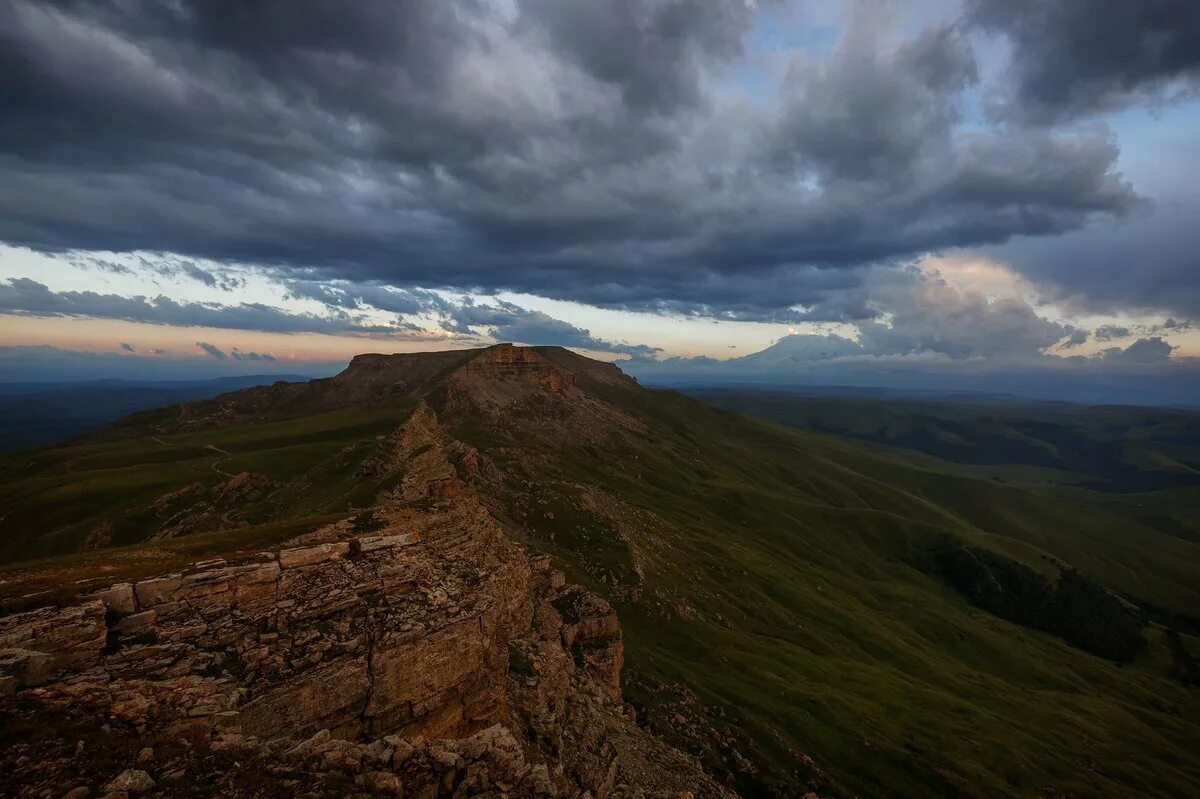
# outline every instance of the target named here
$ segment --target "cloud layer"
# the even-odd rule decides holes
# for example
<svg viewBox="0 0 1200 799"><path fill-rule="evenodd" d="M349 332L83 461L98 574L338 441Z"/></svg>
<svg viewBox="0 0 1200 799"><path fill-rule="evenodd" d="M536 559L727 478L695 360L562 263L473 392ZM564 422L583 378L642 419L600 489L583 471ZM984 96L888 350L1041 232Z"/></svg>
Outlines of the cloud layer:
<svg viewBox="0 0 1200 799"><path fill-rule="evenodd" d="M305 313L292 313L264 303L243 303L236 305L179 302L165 296L150 298L139 296L130 297L86 291L53 291L43 284L28 278L14 278L0 285L0 313L45 316L96 317L142 323L286 333L310 332L336 334L384 334L398 338L424 338L412 323L398 321L391 325L377 324L365 321L362 316L345 312L331 316Z"/></svg>
<svg viewBox="0 0 1200 799"><path fill-rule="evenodd" d="M796 51L756 77L766 101L744 86L729 92L730 74L762 58L746 44L772 6L736 0L625 0L612 4L528 0L511 5L468 0L351 3L101 0L48 3L14 0L0 7L0 92L7 98L0 133L0 240L44 249L146 250L272 264L281 278L525 292L610 307L774 320L873 318L860 293L870 267L934 250L1063 233L1131 210L1139 197L1117 171L1118 144L1106 130L978 123L963 111L983 80L971 36L991 30L1011 41L1015 60L1006 93L1038 120L1052 120L1114 105L1191 75L1194 65L1175 39L1150 58L1158 16L1141 13L1126 21L1132 29L1101 32L1123 46L1118 68L1097 63L1085 41L1062 37L1074 19L973 10L973 24L938 23L904 39L863 4L827 59ZM1022 60L1027 51L1066 42L1073 69ZM212 287L220 278L194 266L180 272Z"/></svg>

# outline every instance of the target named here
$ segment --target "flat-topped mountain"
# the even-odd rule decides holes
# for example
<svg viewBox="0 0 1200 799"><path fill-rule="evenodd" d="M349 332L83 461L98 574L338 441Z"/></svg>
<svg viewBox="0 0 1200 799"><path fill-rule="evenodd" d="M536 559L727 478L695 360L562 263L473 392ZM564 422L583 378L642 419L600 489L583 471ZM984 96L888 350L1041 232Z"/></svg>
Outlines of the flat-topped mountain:
<svg viewBox="0 0 1200 799"><path fill-rule="evenodd" d="M635 386L637 382L613 365L589 359L560 347L516 347L510 343L480 349L422 353L366 354L354 357L345 370L333 377L302 382L278 382L227 393L213 399L184 403L175 410L163 410L134 415L118 428L117 435L128 435L129 430L143 427L161 432L229 425L236 423L383 402L414 394L430 394L436 391L507 392L513 396L537 390L564 392L576 386ZM99 435L112 435L114 431L102 431Z"/></svg>
<svg viewBox="0 0 1200 799"><path fill-rule="evenodd" d="M1047 470L958 463L776 426L637 384L618 369L560 348L501 345L479 350L356 357L342 373L324 380L257 387L133 416L71 444L0 460L0 650L0 684L6 689L4 777L16 791L66 790L73 778L98 791L126 769L145 772L162 796L219 790L205 775L239 773L259 796L306 786L318 795L529 794L860 796L1186 795L1197 780L1200 583L1196 488L1187 486L1146 493L1104 493ZM160 740L152 760L138 761L144 740ZM176 748L184 725L192 745Z"/></svg>

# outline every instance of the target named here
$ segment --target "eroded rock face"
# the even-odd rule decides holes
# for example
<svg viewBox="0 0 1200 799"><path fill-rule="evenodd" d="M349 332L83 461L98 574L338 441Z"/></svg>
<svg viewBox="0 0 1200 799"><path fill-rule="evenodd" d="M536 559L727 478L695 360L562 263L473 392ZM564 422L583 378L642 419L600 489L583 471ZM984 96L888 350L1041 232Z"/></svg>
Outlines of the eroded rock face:
<svg viewBox="0 0 1200 799"><path fill-rule="evenodd" d="M0 657L4 676L10 678L15 687L40 685L62 674L88 669L99 664L107 635L105 623L106 608L100 600L94 600L84 604L66 608L45 608L0 619Z"/></svg>
<svg viewBox="0 0 1200 799"><path fill-rule="evenodd" d="M149 537L158 540L239 527L248 524L244 518L246 510L267 496L275 486L270 478L262 474L242 472L208 489L199 481L162 495L147 507L157 519L157 528Z"/></svg>
<svg viewBox="0 0 1200 799"><path fill-rule="evenodd" d="M462 485L455 462L473 461L477 455L472 449L448 436L442 427L435 412L426 402L421 401L404 424L395 432L384 438L377 454L362 464L361 472L379 478L399 474L403 475L402 483L392 494L391 499L404 502L426 499L446 500L460 493Z"/></svg>
<svg viewBox="0 0 1200 799"><path fill-rule="evenodd" d="M0 793L62 795L85 779L93 789L135 776L144 795L288 795L300 785L318 795L566 795L723 794L691 760L635 727L620 700L622 642L618 617L606 602L570 584L543 558L529 558L465 486L446 495L428 487L451 476L460 487L455 465L464 459L440 433L434 413L424 407L398 435L393 454L419 481L374 510L382 529L357 537L340 524L242 562L203 561L181 571L105 588L75 604L0 617L0 724L46 724L41 736L0 757ZM110 762L127 749L128 763Z"/></svg>

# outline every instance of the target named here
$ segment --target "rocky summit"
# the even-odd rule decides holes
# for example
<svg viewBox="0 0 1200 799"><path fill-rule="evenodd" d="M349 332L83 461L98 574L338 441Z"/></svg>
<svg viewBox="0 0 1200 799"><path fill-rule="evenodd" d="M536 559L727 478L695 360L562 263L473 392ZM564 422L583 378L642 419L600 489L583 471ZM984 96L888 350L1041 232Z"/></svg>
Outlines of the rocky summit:
<svg viewBox="0 0 1200 799"><path fill-rule="evenodd" d="M6 743L1 780L6 796L110 796L725 796L729 792L704 774L696 760L667 745L639 726L621 696L622 630L610 603L567 580L545 555L531 554L508 534L476 493L478 453L446 433L433 406L498 408L534 393L571 393L578 373L546 353L504 346L464 356L362 356L332 381L251 390L182 408L166 428L210 427L300 404L326 408L401 393L416 381L434 390L358 469L364 475L402 475L368 510L369 532L347 519L330 523L247 557L204 559L169 572L89 588L61 606L49 605L0 616L0 690ZM629 383L615 367L588 366L585 379ZM195 491L166 500L204 499Z"/></svg>

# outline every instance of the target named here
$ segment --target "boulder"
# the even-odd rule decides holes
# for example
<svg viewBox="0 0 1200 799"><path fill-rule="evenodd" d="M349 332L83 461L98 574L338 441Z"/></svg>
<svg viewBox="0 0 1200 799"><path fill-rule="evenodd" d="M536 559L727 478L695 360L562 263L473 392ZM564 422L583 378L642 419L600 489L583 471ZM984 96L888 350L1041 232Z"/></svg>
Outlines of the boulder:
<svg viewBox="0 0 1200 799"><path fill-rule="evenodd" d="M0 650L26 650L50 656L48 663L41 658L29 655L15 654L16 660L23 662L27 677L38 681L65 670L81 671L96 665L99 661L106 642L105 607L99 600L90 600L83 604L64 608L46 608L0 618Z"/></svg>
<svg viewBox="0 0 1200 799"><path fill-rule="evenodd" d="M363 774L363 787L372 794L385 796L400 797L403 792L402 784L399 778L391 772L379 771L369 771Z"/></svg>
<svg viewBox="0 0 1200 799"><path fill-rule="evenodd" d="M289 569L312 565L340 558L349 552L349 542L336 542L314 546L284 550L279 553L279 566L284 569Z"/></svg>
<svg viewBox="0 0 1200 799"><path fill-rule="evenodd" d="M121 615L129 615L136 611L136 603L133 585L129 583L119 583L91 595L86 598L100 601L108 610Z"/></svg>
<svg viewBox="0 0 1200 799"><path fill-rule="evenodd" d="M171 601L175 592L182 585L182 575L174 574L161 577L150 578L139 582L135 585L135 592L139 608L145 609Z"/></svg>
<svg viewBox="0 0 1200 799"><path fill-rule="evenodd" d="M135 795L145 793L153 789L157 785L146 771L135 769L128 769L122 772L105 786L105 790L111 792L127 792Z"/></svg>

